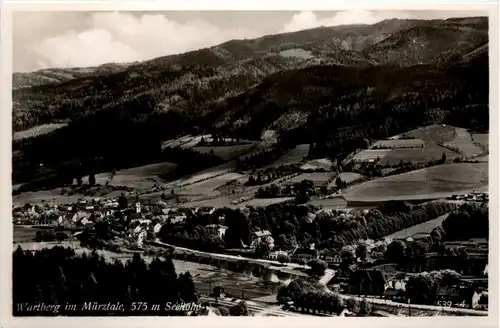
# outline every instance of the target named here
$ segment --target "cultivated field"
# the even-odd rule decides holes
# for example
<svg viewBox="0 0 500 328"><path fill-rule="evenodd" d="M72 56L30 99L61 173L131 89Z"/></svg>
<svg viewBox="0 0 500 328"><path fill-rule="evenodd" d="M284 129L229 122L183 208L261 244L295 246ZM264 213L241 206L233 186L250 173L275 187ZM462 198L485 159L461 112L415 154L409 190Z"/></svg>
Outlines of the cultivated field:
<svg viewBox="0 0 500 328"><path fill-rule="evenodd" d="M273 167L282 165L298 163L302 162L303 159L307 157L309 150L309 144L300 144L295 148L290 151L264 167L263 168Z"/></svg>
<svg viewBox="0 0 500 328"><path fill-rule="evenodd" d="M77 194L70 196L65 195L61 195L61 188L56 188L56 189L27 192L12 196L13 205L21 206L27 203L35 203L45 201L50 203L61 204L68 204L73 203L77 201L82 198L85 199L92 199L93 197L82 196L81 194Z"/></svg>
<svg viewBox="0 0 500 328"><path fill-rule="evenodd" d="M445 197L457 191L468 190L482 187L488 184L488 163L455 163L449 164L441 165L419 170L369 181L347 189L343 194L348 201L381 201L393 199L429 199Z"/></svg>
<svg viewBox="0 0 500 328"><path fill-rule="evenodd" d="M365 176L361 174L353 172L343 172L338 175L342 181L343 181L347 183L357 180L361 178L364 178Z"/></svg>
<svg viewBox="0 0 500 328"><path fill-rule="evenodd" d="M190 149L197 145L200 141L201 143L202 137L206 142L211 141L211 135L207 134L208 135L202 135L191 138L190 140L186 142L181 145L181 148L188 149Z"/></svg>
<svg viewBox="0 0 500 328"><path fill-rule="evenodd" d="M343 197L339 196L327 199L314 199L308 202L308 205L311 205L323 208L324 209L342 209L346 207L347 206L347 202Z"/></svg>
<svg viewBox="0 0 500 328"><path fill-rule="evenodd" d="M434 144L437 142L445 143L450 142L456 137L456 132L455 127L449 125L435 124L409 131L399 136L405 135L412 138L419 139L424 141L426 145L430 144Z"/></svg>
<svg viewBox="0 0 500 328"><path fill-rule="evenodd" d="M489 134L487 133L483 134L471 134L473 141L479 144L485 148L483 149L489 149Z"/></svg>
<svg viewBox="0 0 500 328"><path fill-rule="evenodd" d="M117 186L124 186L140 190L148 189L152 188L154 184L158 184L160 182L159 175L166 174L172 171L176 168L176 164L166 162L153 164L137 167L117 171L110 183L110 185ZM103 173L96 175L96 183L104 186L109 177L109 173Z"/></svg>
<svg viewBox="0 0 500 328"><path fill-rule="evenodd" d="M333 173L329 172L316 172L312 173L303 173L299 174L299 175L287 180L285 180L284 184L291 184L295 183L300 182L303 180L310 180L316 185L322 185L327 183L329 179L329 178L333 176Z"/></svg>
<svg viewBox="0 0 500 328"><path fill-rule="evenodd" d="M378 163L382 165L395 165L402 161L407 162L422 163L426 163L432 160L439 160L444 152L448 160L462 156L457 152L439 145L437 143L452 143L457 137L457 133L454 126L441 125L437 124L416 129L403 134L391 137L389 140L382 140L375 143L372 147L373 148L377 145L393 149L372 149L363 150L353 157L353 162L362 162L380 159ZM414 139L403 139L409 137Z"/></svg>
<svg viewBox="0 0 500 328"><path fill-rule="evenodd" d="M249 144L232 145L226 146L218 146L214 147L210 146L202 146L192 147L191 149L198 152L203 153L209 153L213 150L215 156L219 157L223 160L229 160L243 155L250 151L255 145L251 143Z"/></svg>
<svg viewBox="0 0 500 328"><path fill-rule="evenodd" d="M179 147L188 143L197 137L195 137L190 135L186 135L177 139L168 140L162 143L162 149L167 148L172 148ZM201 135L200 138L201 140Z"/></svg>
<svg viewBox="0 0 500 328"><path fill-rule="evenodd" d="M363 175L358 173L352 172L343 172L338 175L342 181L343 181L347 183L366 177ZM337 178L336 177L333 181L328 184L328 188L331 188L336 187L336 180Z"/></svg>
<svg viewBox="0 0 500 328"><path fill-rule="evenodd" d="M448 149L437 145L423 148L395 149L391 150L388 154L379 161L379 165L396 165L401 162L426 163L433 160L437 160L441 159L443 153L446 155L447 159L453 159L460 156L459 154Z"/></svg>
<svg viewBox="0 0 500 328"><path fill-rule="evenodd" d="M300 168L303 170L316 170L321 169L328 170L332 167L332 162L328 159L326 158L322 158L324 159L317 159L309 161Z"/></svg>
<svg viewBox="0 0 500 328"><path fill-rule="evenodd" d="M207 180L202 181L182 187L179 192L183 194L209 195L216 195L220 194L216 189L222 185L232 180L239 179L245 176L237 173L225 173L227 174L220 175Z"/></svg>
<svg viewBox="0 0 500 328"><path fill-rule="evenodd" d="M390 149L399 148L414 148L423 147L425 144L423 140L417 139L390 139L388 140L382 140L378 141L371 146L370 148L386 148Z"/></svg>
<svg viewBox="0 0 500 328"><path fill-rule="evenodd" d="M364 162L372 160L377 161L378 159L382 159L392 151L393 150L380 149L382 150L367 149L361 151L355 155L352 159L353 162Z"/></svg>
<svg viewBox="0 0 500 328"><path fill-rule="evenodd" d="M232 171L234 168L232 163L226 163L216 167L210 168L206 170L193 174L193 175L172 181L165 185L169 188L176 188L207 180L220 175L226 174Z"/></svg>
<svg viewBox="0 0 500 328"><path fill-rule="evenodd" d="M475 145L472 137L470 133L466 129L460 128L455 128L456 134L455 138L452 141L444 143L443 145L453 150L457 150L466 157L472 157L477 155L481 153L482 149L476 145Z"/></svg>
<svg viewBox="0 0 500 328"><path fill-rule="evenodd" d="M27 130L22 131L14 132L13 137L13 141L22 140L22 139L34 137L52 132L63 127L67 126L67 124L57 124L53 123L55 124L45 124L34 127Z"/></svg>
<svg viewBox="0 0 500 328"><path fill-rule="evenodd" d="M31 226L26 226L14 225L13 228L13 243L18 243L29 242L33 241L36 235L36 232L40 230L38 229L29 227Z"/></svg>
<svg viewBox="0 0 500 328"><path fill-rule="evenodd" d="M449 214L445 214L435 219L415 225L406 229L401 230L386 237L392 239L400 239L407 238L418 233L430 233L435 228L441 226L442 222L447 218Z"/></svg>
<svg viewBox="0 0 500 328"><path fill-rule="evenodd" d="M264 198L262 199L254 198L248 201L238 204L237 203L237 207L244 207L248 206L257 207L265 207L274 204L276 204L289 201L295 199L292 197L279 197L277 198Z"/></svg>

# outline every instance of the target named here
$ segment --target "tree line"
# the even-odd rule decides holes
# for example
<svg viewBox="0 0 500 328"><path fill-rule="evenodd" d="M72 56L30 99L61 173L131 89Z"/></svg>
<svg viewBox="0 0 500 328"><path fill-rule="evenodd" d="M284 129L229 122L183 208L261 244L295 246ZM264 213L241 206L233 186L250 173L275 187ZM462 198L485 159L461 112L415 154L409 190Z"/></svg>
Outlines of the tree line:
<svg viewBox="0 0 500 328"><path fill-rule="evenodd" d="M107 261L96 253L76 255L74 249L59 247L32 252L24 251L19 247L13 252L13 314L17 316L61 315L80 316L113 315L119 316L156 315L186 315L181 311L168 311L164 305L167 302L178 303L197 302L197 296L192 278L189 272L177 274L171 258L161 260L155 257L149 265L138 254L134 255L133 259L125 263L118 260L111 262ZM105 313L84 309L84 302L113 303L119 302L125 305L122 311L109 311ZM22 309L21 305L26 303L33 304L42 303L56 305L61 305L60 311L56 313L50 312L30 312ZM150 304L161 304L160 309L153 309L150 305L148 309L134 310L133 302L146 302ZM65 309L65 304L73 304L77 307L72 310Z"/></svg>
<svg viewBox="0 0 500 328"><path fill-rule="evenodd" d="M423 205L410 205L403 202L393 201L377 209L371 210L367 213L358 212L348 215L340 211L326 211L310 205L284 204L274 204L269 206L244 209L236 209L222 208L217 210L212 214L188 214L185 224L178 224L171 226L165 226L160 233L160 238L169 243L181 242L185 245L196 246L197 249L205 249L210 245L210 247L240 248L244 245L250 245L252 239L251 235L253 231L269 230L275 241L275 247L281 249L291 249L296 246L309 248L310 244L315 244L317 249L339 249L361 239L378 239L414 225L434 219L453 210L457 206L451 203L437 202L428 203ZM220 217L224 217L224 224L228 227L221 242L218 238L208 237L203 227L209 224L220 224Z"/></svg>

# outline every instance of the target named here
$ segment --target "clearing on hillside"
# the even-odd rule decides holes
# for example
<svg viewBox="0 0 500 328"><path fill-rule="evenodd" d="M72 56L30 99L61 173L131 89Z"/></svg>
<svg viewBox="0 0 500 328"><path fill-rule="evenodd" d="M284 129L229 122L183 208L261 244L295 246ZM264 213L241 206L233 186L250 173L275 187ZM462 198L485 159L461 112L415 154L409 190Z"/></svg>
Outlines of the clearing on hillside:
<svg viewBox="0 0 500 328"><path fill-rule="evenodd" d="M209 141L211 141L211 135L209 134L205 134L207 135L201 135L193 138L186 142L181 145L181 148L186 149L190 149L197 145L197 144L201 142L202 139L208 142Z"/></svg>
<svg viewBox="0 0 500 328"><path fill-rule="evenodd" d="M166 185L167 188L176 188L186 186L192 184L210 179L214 177L223 175L228 173L234 169L234 163L226 163L216 167L210 168L191 175L186 177L181 178L173 181L168 182Z"/></svg>
<svg viewBox="0 0 500 328"><path fill-rule="evenodd" d="M473 141L480 145L481 146L486 150L490 149L489 148L489 134L487 133L483 133L485 134L472 134Z"/></svg>
<svg viewBox="0 0 500 328"><path fill-rule="evenodd" d="M117 171L115 175L111 180L109 184L115 186L124 186L140 190L149 189L160 182L162 181L158 176L171 172L176 168L176 164L168 162L164 162L162 163L152 164L143 166L126 169ZM96 184L104 185L110 176L109 173L102 173L97 175L96 176Z"/></svg>
<svg viewBox="0 0 500 328"><path fill-rule="evenodd" d="M441 146L436 145L429 147L421 148L399 149L393 149L384 157L378 162L381 165L396 165L401 162L426 163L433 160L438 160L442 158L443 153L445 154L447 159L453 159L460 156L459 154Z"/></svg>
<svg viewBox="0 0 500 328"><path fill-rule="evenodd" d="M347 201L341 196L336 196L331 198L325 199L314 199L308 202L307 204L323 208L324 209L341 209L346 208L347 204Z"/></svg>
<svg viewBox="0 0 500 328"><path fill-rule="evenodd" d="M373 149L385 149L406 148L419 148L424 147L425 144L423 140L417 139L391 139L387 140L380 140L373 144L370 148Z"/></svg>
<svg viewBox="0 0 500 328"><path fill-rule="evenodd" d="M290 179L286 180L285 180L284 184L292 184L303 181L304 180L311 180L314 184L315 185L320 185L327 184L329 179L333 176L333 173L329 172L316 172L312 173L302 173Z"/></svg>
<svg viewBox="0 0 500 328"><path fill-rule="evenodd" d="M221 194L216 189L222 185L230 181L244 177L243 175L236 173L227 173L222 175L216 176L212 178L188 185L180 188L179 192L183 194L204 195L216 195Z"/></svg>
<svg viewBox="0 0 500 328"><path fill-rule="evenodd" d="M190 135L185 135L187 136L183 136L177 139L168 140L164 142L163 143L161 147L162 149L169 148L181 147L183 145L193 140L194 137Z"/></svg>
<svg viewBox="0 0 500 328"><path fill-rule="evenodd" d="M52 132L63 127L67 126L68 125L63 123L59 124L53 123L51 124L45 124L34 127L27 130L22 131L14 132L12 139L12 141L16 141L28 138L34 137Z"/></svg>
<svg viewBox="0 0 500 328"><path fill-rule="evenodd" d="M224 160L229 160L243 155L250 151L254 146L254 144L251 143L247 144L234 145L224 146L197 146L190 149L202 153L209 153L213 150L214 155Z"/></svg>
<svg viewBox="0 0 500 328"><path fill-rule="evenodd" d="M450 142L456 137L456 132L455 127L449 125L439 124L431 125L415 129L399 135L399 139L406 137L423 140L427 144L434 144L437 142L443 143Z"/></svg>
<svg viewBox="0 0 500 328"><path fill-rule="evenodd" d="M309 161L307 163L300 167L301 170L318 170L322 169L326 170L330 170L332 163L333 162L326 158L321 158L323 159L317 159Z"/></svg>
<svg viewBox="0 0 500 328"><path fill-rule="evenodd" d="M442 144L452 150L457 151L466 157L471 157L476 156L483 152L481 148L474 144L474 141L470 133L466 129L462 128L455 128L456 134L455 138L452 141Z"/></svg>
<svg viewBox="0 0 500 328"><path fill-rule="evenodd" d="M452 143L457 137L457 132L455 127L441 124L436 124L409 131L400 135L394 136L386 140L382 140L374 144L372 148L378 145L381 147L392 147L392 149L371 149L363 150L353 157L354 162L376 161L379 157L381 159L377 162L381 165L386 166L396 165L401 162L427 163L433 160L439 160L444 153L448 160L452 160L463 155L457 151L442 146L438 144Z"/></svg>
<svg viewBox="0 0 500 328"><path fill-rule="evenodd" d="M290 151L280 157L271 163L262 168L276 167L282 165L293 164L302 162L307 156L309 151L309 144L300 144Z"/></svg>
<svg viewBox="0 0 500 328"><path fill-rule="evenodd" d="M34 241L37 231L41 231L42 229L33 228L29 226L27 226L13 225L13 243L18 243L29 242Z"/></svg>
<svg viewBox="0 0 500 328"><path fill-rule="evenodd" d="M352 159L353 162L359 162L376 161L382 159L392 151L393 150L387 149L367 149L361 151L355 155Z"/></svg>
<svg viewBox="0 0 500 328"><path fill-rule="evenodd" d="M426 199L441 198L458 191L473 189L482 187L488 184L488 163L452 163L428 168L369 181L347 189L343 194L348 201L383 201L393 199Z"/></svg>
<svg viewBox="0 0 500 328"><path fill-rule="evenodd" d="M365 176L361 174L353 172L343 172L338 175L338 176L341 180L347 183L348 183L364 178ZM338 178L335 178L332 182L328 184L328 188L331 188L336 186L336 179Z"/></svg>
<svg viewBox="0 0 500 328"><path fill-rule="evenodd" d="M300 48L293 48L295 49L291 49L285 50L280 52L279 55L285 57L293 57L297 58L308 59L314 57L311 52Z"/></svg>
<svg viewBox="0 0 500 328"><path fill-rule="evenodd" d="M435 228L441 226L442 222L448 217L449 213L432 220L421 223L399 231L388 236L385 238L396 239L400 239L407 238L414 235L418 233L430 233Z"/></svg>

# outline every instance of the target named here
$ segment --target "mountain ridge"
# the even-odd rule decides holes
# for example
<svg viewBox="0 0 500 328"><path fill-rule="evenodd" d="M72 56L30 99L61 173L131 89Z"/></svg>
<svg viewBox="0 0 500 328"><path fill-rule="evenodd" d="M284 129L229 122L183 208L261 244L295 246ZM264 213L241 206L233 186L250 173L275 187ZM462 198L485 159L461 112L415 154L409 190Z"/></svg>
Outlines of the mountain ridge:
<svg viewBox="0 0 500 328"><path fill-rule="evenodd" d="M380 138L389 133L394 135L417 124L435 121L478 129L487 126L488 25L487 18L464 18L460 19L426 21L404 20L390 20L371 25L342 26L333 28L319 28L241 42L232 40L212 47L123 66L103 66L101 74L90 74L61 82L14 89L13 129L18 131L33 126L65 120L69 125L44 135L14 144L14 149L23 154L14 160L15 177L20 178L32 162L55 163L81 157L108 156L123 160L140 154L149 160L156 158L161 141L184 135L215 132L250 139L259 139L263 130L271 128L278 131L282 138L291 138L295 142L320 143L326 153L348 151L331 140L351 138ZM429 42L429 47L414 47L406 35L413 34L421 42ZM307 56L301 57L283 55L283 51L298 50ZM369 121L379 124L380 128L369 128ZM431 42L436 35L440 37L438 46ZM404 115L414 119L405 124ZM109 67L119 70L108 74Z"/></svg>

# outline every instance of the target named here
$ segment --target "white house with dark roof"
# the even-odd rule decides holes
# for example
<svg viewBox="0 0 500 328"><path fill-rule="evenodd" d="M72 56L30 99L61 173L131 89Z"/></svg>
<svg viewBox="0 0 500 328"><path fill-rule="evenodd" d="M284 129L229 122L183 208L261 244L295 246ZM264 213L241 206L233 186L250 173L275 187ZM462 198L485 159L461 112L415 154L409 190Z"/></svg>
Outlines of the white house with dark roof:
<svg viewBox="0 0 500 328"><path fill-rule="evenodd" d="M153 232L156 234L158 234L162 227L162 224L158 223L153 227Z"/></svg>
<svg viewBox="0 0 500 328"><path fill-rule="evenodd" d="M217 235L222 239L228 227L223 225L217 224L210 224L204 227L207 232L208 233L212 235Z"/></svg>
<svg viewBox="0 0 500 328"><path fill-rule="evenodd" d="M262 230L264 231L256 231L252 233L252 236L251 247L254 248L260 243L265 240L270 246L271 249L274 248L274 239L272 236L271 232L267 230Z"/></svg>

